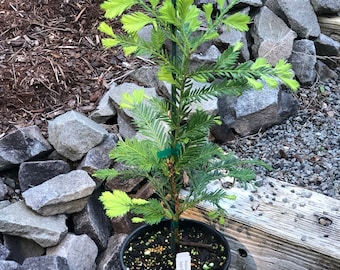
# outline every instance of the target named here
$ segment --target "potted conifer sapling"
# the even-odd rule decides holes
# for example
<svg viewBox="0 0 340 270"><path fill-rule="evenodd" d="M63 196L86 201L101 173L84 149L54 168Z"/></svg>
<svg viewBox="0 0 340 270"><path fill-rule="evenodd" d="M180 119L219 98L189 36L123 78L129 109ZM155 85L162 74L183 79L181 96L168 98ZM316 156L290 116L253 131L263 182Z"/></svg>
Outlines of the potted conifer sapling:
<svg viewBox="0 0 340 270"><path fill-rule="evenodd" d="M121 256L127 258L122 264L123 269L176 269L176 254L188 250L188 246L193 248L190 252L191 258L203 248L211 249L218 259L205 258L202 262L192 258L191 265L193 269L227 269L230 262L230 255L227 244L223 246L224 237L215 230L212 237L214 243L198 243L204 224L180 219L183 212L202 202L209 202L216 209L208 214L211 218L217 218L221 224L225 222L225 210L219 206L222 200L235 198L223 189L211 190L206 188L210 183L226 176L234 177L245 184L256 176L248 165L266 165L262 162L253 160L239 160L231 153L225 153L219 145L208 140L209 129L220 122L217 116L210 115L194 105L218 95L239 95L249 87L261 89L264 82L273 88L283 84L295 91L299 86L291 69L291 65L282 60L273 67L263 58L241 63L237 62L243 43L237 42L221 53L216 62L194 67L191 63L192 56L202 44L215 40L219 35L220 27L233 28L239 31L248 31L248 26L251 20L249 16L238 12L230 13L237 1L216 0L217 13L212 3L204 4L201 9L195 5L192 0L107 0L101 4L107 19L120 19L124 33L116 34L108 23L101 22L98 29L108 37L102 39L103 46L107 48L119 46L127 56L148 55L159 66L158 79L171 85L170 98L150 98L141 90L136 89L132 94L123 94L120 106L132 112L135 126L144 139L130 138L119 141L117 145L110 153L110 157L129 166L129 170L119 171L110 168L96 171L94 176L106 180L118 177L142 177L148 180L154 189L154 196L148 200L130 197L124 192L117 190L103 192L100 197L109 218L122 216L130 212L135 215L132 221L146 223L139 232L131 234L136 238L140 235L149 235L148 230L152 231L151 240L141 240L147 245L141 255L145 259L137 259L134 252L132 262L128 260L128 252L133 252L137 247L136 243L129 245L132 239L128 238L122 248ZM137 34L146 25L152 25L150 40L146 40ZM184 228L196 228L196 239L187 239ZM165 232L158 233L166 224L169 237L164 238ZM197 88L193 86L195 81L206 83L203 87ZM161 235L164 242L162 247L156 235ZM186 196L181 195L182 189L186 189ZM167 49L166 43L171 43L170 49ZM157 255L161 256L159 260L155 259Z"/></svg>

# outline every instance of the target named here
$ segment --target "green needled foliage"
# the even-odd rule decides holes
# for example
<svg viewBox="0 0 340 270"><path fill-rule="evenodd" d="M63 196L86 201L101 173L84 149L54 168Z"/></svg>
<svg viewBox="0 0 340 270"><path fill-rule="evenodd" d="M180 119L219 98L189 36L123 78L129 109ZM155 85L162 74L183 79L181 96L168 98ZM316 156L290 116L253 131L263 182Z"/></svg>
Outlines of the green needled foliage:
<svg viewBox="0 0 340 270"><path fill-rule="evenodd" d="M102 39L102 44L107 48L117 46L123 49L126 55L149 55L159 66L158 78L173 85L171 99L148 98L142 90L137 90L132 94L123 94L121 107L128 109L134 115L134 123L144 140L130 139L121 142L110 152L110 157L129 166L131 170L118 172L113 169L98 170L93 176L106 180L116 177L142 177L151 182L157 198L146 200L132 199L122 191L104 192L100 198L109 217L117 217L130 212L138 215L133 221L154 224L166 218L177 222L184 211L203 201L211 203L216 208L208 215L224 223L225 211L219 206L222 199L236 199L223 189L211 191L207 189L208 184L227 175L234 177L246 186L255 176L254 172L248 167L253 165L266 166L263 162L251 160L239 160L231 153L227 154L217 145L209 141L207 137L210 128L221 120L199 109L194 109L194 104L222 94L239 95L250 86L256 89L261 89L264 83L276 88L281 83L293 90L297 90L299 86L289 63L282 60L273 67L263 58L238 64L242 43L238 42L226 49L213 64L204 64L196 68L191 65L191 57L201 45L218 37L218 31L222 26L240 31L248 31L251 20L249 16L241 13L229 13L237 1L216 0L218 12L214 12L212 4L204 4L201 11L191 0L177 0L175 6L172 0L107 0L100 6L105 12L105 18L112 19L120 17L124 34L115 33L111 26L105 22L101 22L98 29L108 37ZM145 40L137 34L146 25L152 26L151 40ZM168 40L176 47L176 55L169 53L163 44ZM193 81L210 83L198 88L193 87ZM179 195L182 188L187 188L188 195L184 198ZM135 6L137 11L129 10Z"/></svg>

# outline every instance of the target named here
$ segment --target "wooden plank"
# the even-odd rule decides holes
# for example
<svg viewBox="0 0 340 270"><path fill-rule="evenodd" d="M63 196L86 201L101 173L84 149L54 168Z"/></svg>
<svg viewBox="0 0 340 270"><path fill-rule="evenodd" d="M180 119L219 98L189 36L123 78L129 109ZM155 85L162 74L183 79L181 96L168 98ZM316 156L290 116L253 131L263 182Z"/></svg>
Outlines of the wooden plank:
<svg viewBox="0 0 340 270"><path fill-rule="evenodd" d="M334 17L318 17L318 19L321 30L322 33L329 36L335 40L340 42L340 16L336 16Z"/></svg>
<svg viewBox="0 0 340 270"><path fill-rule="evenodd" d="M231 188L228 193L237 195L236 201L225 201L222 205L228 212L229 219L226 225L221 226L216 223L210 223L223 232L230 242L232 251L232 261L231 270L245 269L250 270L315 270L340 270L340 201L315 192L270 178L263 180L264 184L254 192L238 187ZM206 222L210 222L206 216L206 212L212 209L210 205L204 204L185 213L183 217L190 218ZM208 188L215 188L221 184L217 182L214 186Z"/></svg>

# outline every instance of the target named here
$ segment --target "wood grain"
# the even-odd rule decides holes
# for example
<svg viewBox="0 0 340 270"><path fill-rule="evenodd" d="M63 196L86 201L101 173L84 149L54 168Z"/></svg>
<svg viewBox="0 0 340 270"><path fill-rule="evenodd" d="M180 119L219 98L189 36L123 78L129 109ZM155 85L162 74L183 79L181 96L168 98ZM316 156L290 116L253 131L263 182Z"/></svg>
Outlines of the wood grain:
<svg viewBox="0 0 340 270"><path fill-rule="evenodd" d="M237 195L236 201L225 201L222 205L228 212L228 223L222 226L215 223L210 223L225 234L230 243L232 251L232 261L231 270L247 269L252 270L315 270L340 270L340 201L309 190L270 178L263 179L263 184L256 192L237 187L231 188L228 193ZM206 213L212 209L210 205L204 204L186 212L183 217L209 222ZM208 189L213 189L221 185L217 182Z"/></svg>
<svg viewBox="0 0 340 270"><path fill-rule="evenodd" d="M335 40L339 42L340 42L340 16L337 16L333 17L318 17L318 19L321 30L322 33L329 36Z"/></svg>

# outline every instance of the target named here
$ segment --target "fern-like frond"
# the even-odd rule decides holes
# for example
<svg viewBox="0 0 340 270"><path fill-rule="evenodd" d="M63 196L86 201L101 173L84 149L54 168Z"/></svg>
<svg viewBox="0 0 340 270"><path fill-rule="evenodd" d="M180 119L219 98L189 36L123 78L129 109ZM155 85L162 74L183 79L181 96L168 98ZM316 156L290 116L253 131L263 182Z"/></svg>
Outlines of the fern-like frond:
<svg viewBox="0 0 340 270"><path fill-rule="evenodd" d="M158 28L157 30L153 28L151 32L151 40L152 44L155 48L155 50L161 51L161 47L165 45L164 44L166 40L166 36L164 32L161 28Z"/></svg>
<svg viewBox="0 0 340 270"><path fill-rule="evenodd" d="M122 16L121 21L123 25L122 27L127 33L131 34L136 33L142 29L145 26L154 22L154 19L150 17L144 13L140 12L135 12L131 14L126 14Z"/></svg>
<svg viewBox="0 0 340 270"><path fill-rule="evenodd" d="M169 142L169 133L168 135L169 128L166 123L159 118L159 112L152 107L150 103L139 103L133 108L134 122L137 127L138 131L148 139L154 142L155 146L159 149L163 149L168 146Z"/></svg>
<svg viewBox="0 0 340 270"><path fill-rule="evenodd" d="M93 174L92 175L97 178L103 180L111 180L118 176L119 173L114 169L99 169Z"/></svg>
<svg viewBox="0 0 340 270"><path fill-rule="evenodd" d="M166 216L165 211L162 205L159 200L154 199L150 199L147 204L139 205L134 205L131 207L131 211L137 215L142 214L145 222L151 225L159 223L162 219Z"/></svg>
<svg viewBox="0 0 340 270"><path fill-rule="evenodd" d="M105 0L100 6L101 9L105 10L105 15L104 13L105 18L112 19L116 18L118 16L122 15L122 13L126 10L130 8L135 4L138 3L134 0Z"/></svg>
<svg viewBox="0 0 340 270"><path fill-rule="evenodd" d="M193 0L177 0L176 5L176 7L180 21L182 26L187 26L187 31L183 31L189 34L195 32L200 26L202 23L199 19L200 9L193 5Z"/></svg>
<svg viewBox="0 0 340 270"><path fill-rule="evenodd" d="M183 92L184 92L182 101L186 104L190 104L198 102L206 101L216 96L217 92L216 93L216 89L212 84L208 84L201 87L194 87L196 88L190 87L186 88Z"/></svg>
<svg viewBox="0 0 340 270"><path fill-rule="evenodd" d="M179 159L177 165L179 169L184 168L201 168L201 166L205 166L209 161L211 159L221 151L219 146L215 144L206 141L206 140L203 140L199 141L193 141L188 143L183 150L182 154L179 157Z"/></svg>
<svg viewBox="0 0 340 270"><path fill-rule="evenodd" d="M172 0L166 0L162 3L164 4L159 8L159 19L164 21L167 24L171 24L175 26L180 27L180 22L177 17L176 14L176 10L173 3L172 4Z"/></svg>
<svg viewBox="0 0 340 270"><path fill-rule="evenodd" d="M249 30L248 24L250 23L251 19L248 15L241 13L237 12L239 13L235 13L229 16L227 16L227 18L223 20L223 22L227 28L228 29L233 28L239 31L244 32Z"/></svg>
<svg viewBox="0 0 340 270"><path fill-rule="evenodd" d="M213 80L216 78L220 78L224 77L235 78L238 73L234 71L235 67L235 63L236 63L239 57L239 51L234 49L234 47L230 47L226 50L217 58L216 63L210 63L202 65L195 70L192 71L190 75L191 78L201 78L207 81Z"/></svg>
<svg viewBox="0 0 340 270"><path fill-rule="evenodd" d="M122 162L129 166L133 166L138 168L147 172L157 165L159 161L157 157L157 153L159 150L156 145L152 141L146 140L137 140L136 138L130 139L127 138L125 141L119 141L117 145L110 153L110 157L117 161Z"/></svg>
<svg viewBox="0 0 340 270"><path fill-rule="evenodd" d="M216 88L216 96L220 96L220 95L224 94L228 96L239 96L245 91L249 89L249 87L246 79L241 79L235 80L225 79L223 80L217 80L212 83L212 88L213 86L215 90Z"/></svg>
<svg viewBox="0 0 340 270"><path fill-rule="evenodd" d="M181 141L191 141L202 140L206 139L209 129L215 124L214 117L206 113L205 111L201 110L196 110L196 111L192 113L187 121L187 123L186 127L181 133L179 139Z"/></svg>

